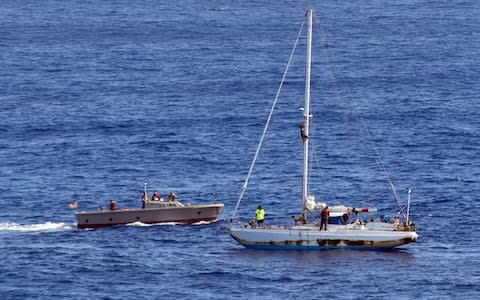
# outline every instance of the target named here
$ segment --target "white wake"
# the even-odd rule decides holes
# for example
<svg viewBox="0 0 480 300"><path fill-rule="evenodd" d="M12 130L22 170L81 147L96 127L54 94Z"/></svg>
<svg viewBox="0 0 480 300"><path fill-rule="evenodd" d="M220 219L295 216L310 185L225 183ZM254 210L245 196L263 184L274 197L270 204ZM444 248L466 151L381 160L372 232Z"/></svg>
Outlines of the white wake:
<svg viewBox="0 0 480 300"><path fill-rule="evenodd" d="M0 223L0 232L10 231L13 232L46 232L67 231L76 229L76 225L73 223L64 223L62 222L58 223L48 222L40 224L21 224L6 222L8 223Z"/></svg>

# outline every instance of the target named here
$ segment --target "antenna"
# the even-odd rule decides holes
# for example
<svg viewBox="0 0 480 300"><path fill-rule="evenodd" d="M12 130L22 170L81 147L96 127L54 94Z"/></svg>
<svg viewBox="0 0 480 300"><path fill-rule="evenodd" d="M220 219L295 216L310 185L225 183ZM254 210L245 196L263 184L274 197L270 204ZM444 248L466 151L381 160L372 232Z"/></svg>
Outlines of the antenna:
<svg viewBox="0 0 480 300"><path fill-rule="evenodd" d="M407 227L409 223L409 212L411 197L412 188L410 186L408 189L408 200L407 205L406 222Z"/></svg>

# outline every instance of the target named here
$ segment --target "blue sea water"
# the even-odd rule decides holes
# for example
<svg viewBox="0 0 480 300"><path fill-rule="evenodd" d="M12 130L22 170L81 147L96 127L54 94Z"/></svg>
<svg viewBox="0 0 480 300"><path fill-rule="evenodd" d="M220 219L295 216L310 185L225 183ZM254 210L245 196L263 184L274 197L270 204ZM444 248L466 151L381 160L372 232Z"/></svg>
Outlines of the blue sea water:
<svg viewBox="0 0 480 300"><path fill-rule="evenodd" d="M480 297L480 253L477 215L480 208L480 54L480 3L474 0L244 1L116 1L4 0L0 2L0 288L0 299L231 299L312 299L317 298L366 299L472 299ZM307 6L316 8L314 46L313 115L312 130L321 176L312 176L311 191L326 203L377 207L383 212L398 210L398 205L369 145L373 142L405 205L407 187L413 187L411 213L417 224L419 241L392 252L333 250L314 252L245 250L227 235L225 219L230 218ZM267 208L267 222L287 220L298 211L301 164L301 145L297 126L302 120L298 110L303 100L303 54L299 54L284 87L271 129L238 215L249 219L260 202ZM140 224L93 230L77 230L68 202L78 198L81 209L94 209L114 197L121 207L138 207L144 182L164 195L172 190L191 203L223 202L226 208L219 221L211 224L146 226ZM372 137L366 139L362 119Z"/></svg>

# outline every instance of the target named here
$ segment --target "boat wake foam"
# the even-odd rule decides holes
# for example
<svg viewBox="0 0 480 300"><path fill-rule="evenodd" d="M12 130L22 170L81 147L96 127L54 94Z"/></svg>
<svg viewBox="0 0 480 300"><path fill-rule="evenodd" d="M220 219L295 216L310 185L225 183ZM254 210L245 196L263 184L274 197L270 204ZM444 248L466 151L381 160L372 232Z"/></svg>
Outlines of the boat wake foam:
<svg viewBox="0 0 480 300"><path fill-rule="evenodd" d="M148 227L152 226L152 224L148 224L140 222L133 222L135 223L129 223L124 225L127 226L142 227Z"/></svg>
<svg viewBox="0 0 480 300"><path fill-rule="evenodd" d="M15 232L48 232L67 231L76 229L76 225L73 223L65 223L61 222L59 223L48 222L40 224L28 224L6 223L0 223L0 232L4 232L8 231Z"/></svg>
<svg viewBox="0 0 480 300"><path fill-rule="evenodd" d="M219 220L218 218L217 220L209 221L201 221L194 223L191 224L193 225L206 225L218 222Z"/></svg>
<svg viewBox="0 0 480 300"><path fill-rule="evenodd" d="M185 223L179 222L167 222L151 224L148 224L140 222L135 222L131 223L125 224L125 226L143 227L160 226L166 226L181 225L185 225ZM201 221L190 224L191 225L195 226L200 225L206 225L214 223L219 221L220 220L216 220L212 221Z"/></svg>
<svg viewBox="0 0 480 300"><path fill-rule="evenodd" d="M167 226L176 225L180 225L183 223L169 222L162 223L148 224L140 222L133 222L135 223L129 223L124 225L126 226L143 227L160 226Z"/></svg>

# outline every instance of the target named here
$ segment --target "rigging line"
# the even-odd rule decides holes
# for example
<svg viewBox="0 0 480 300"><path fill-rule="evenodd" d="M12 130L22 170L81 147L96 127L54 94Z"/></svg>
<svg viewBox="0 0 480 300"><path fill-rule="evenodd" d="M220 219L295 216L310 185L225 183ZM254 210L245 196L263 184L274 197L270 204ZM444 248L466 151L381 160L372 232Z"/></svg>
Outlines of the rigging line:
<svg viewBox="0 0 480 300"><path fill-rule="evenodd" d="M352 150L352 158L357 161L360 161L358 153L358 143L354 140L348 117L347 116L344 109L345 105L346 104L342 101L342 97L339 91L335 76L335 73L332 69L332 63L327 63L327 69L330 76L329 82L334 85L334 90L336 97L335 99L340 100L340 103L337 103L337 105L340 110L340 115L343 122L344 129L348 139L350 145ZM362 183L360 186L365 191L368 196L368 201L371 202L372 197L366 181L366 177L363 169L357 165L356 170L359 174L360 179ZM322 36L325 39L326 51L328 55L326 57L327 61L330 62L335 60L335 56L333 52L329 50L328 44L326 41L326 36L319 22L317 22L318 31ZM333 59L330 58L333 57Z"/></svg>
<svg viewBox="0 0 480 300"><path fill-rule="evenodd" d="M371 146L375 152L376 156L375 160L377 164L380 168L383 174L386 178L391 188L395 198L400 207L400 211L405 215L404 209L401 204L400 199L392 180L385 167L383 163L380 155L374 142L371 134L366 125L362 116L359 112L358 105L357 107L356 102L352 101L352 105L357 112L360 118L362 126L362 129L366 132ZM321 27L317 18L316 24L319 29L319 31L324 37L326 36ZM355 100L348 85L346 87L348 95L350 99ZM332 78L334 78L332 70L329 70L331 74ZM328 47L326 47L329 54L332 55L331 51L328 51ZM337 96L339 95L337 89L335 89ZM370 192L367 187L368 194ZM334 83L336 87L336 83L334 82ZM349 125L344 125L347 126ZM348 127L347 130L348 132Z"/></svg>
<svg viewBox="0 0 480 300"><path fill-rule="evenodd" d="M405 218L405 213L399 197L390 175L388 173L384 165L381 160L381 157L379 153L377 148L374 143L371 135L370 132L364 123L364 118L360 117L364 131L366 132L369 138L369 142L370 142L372 147L374 150L377 157L376 159L377 163L381 168L382 171L384 175L387 179L388 181L399 206L400 210L400 211Z"/></svg>
<svg viewBox="0 0 480 300"><path fill-rule="evenodd" d="M374 142L370 131L366 125L363 116L359 115L360 122L362 127L361 129L366 133L371 147L374 151L375 155L375 161L379 167L382 173L385 177L389 184L393 194L399 206L401 212L405 216L404 208L402 206L400 199L390 175L387 171L385 166L382 161L379 151ZM350 98L354 99L350 89L347 85L346 87L347 91ZM352 105L355 109L358 112L358 108L355 102L352 102Z"/></svg>
<svg viewBox="0 0 480 300"><path fill-rule="evenodd" d="M252 162L250 167L246 178L241 190L240 195L233 212L231 219L232 220L234 219L239 206L242 199L247 188L249 180L251 176L262 145L272 118L274 110L278 101L280 94L282 88L290 65L292 60L302 31L305 23L304 20L301 25L300 29L298 33L292 50L286 67L274 100L263 131L258 145Z"/></svg>
<svg viewBox="0 0 480 300"><path fill-rule="evenodd" d="M352 148L352 154L354 159L359 160L358 153L358 142L353 141L353 135L349 125L348 117L346 115L343 109L345 105L341 99L342 98L339 91L335 77L334 72L335 65L333 63L333 68L331 62L335 60L335 53L329 49L328 44L326 41L326 35L323 30L317 17L316 27L317 26L322 36L325 40L325 46L328 56L325 58L329 59L330 64L326 64L328 72L331 77L331 83L333 84L336 97L337 100L340 100L341 116L350 145ZM357 172L359 172L360 179L362 182L361 188L366 192L368 196L368 200L371 201L372 197L371 192L367 185L365 172L364 172L363 168L357 168ZM351 92L347 84L347 89L350 99L354 100ZM359 115L358 109L356 110Z"/></svg>
<svg viewBox="0 0 480 300"><path fill-rule="evenodd" d="M359 117L362 128L361 129L367 134L368 140L372 149L373 149L376 156L375 161L388 182L395 198L403 215L405 215L404 209L402 206L400 199L390 175L387 171L385 166L382 161L379 151L374 142L370 131L366 125L363 116L359 112L358 106L352 100L352 107L356 110ZM348 85L344 88L346 88L349 97L354 100L354 98Z"/></svg>
<svg viewBox="0 0 480 300"><path fill-rule="evenodd" d="M317 154L316 145L312 144L314 143L312 141L311 143L313 150L313 156L316 163L317 168L320 170L321 170ZM321 181L325 185L323 186L327 186L327 181L324 176L322 172L319 172ZM332 194L331 196L333 199L335 204L336 200L336 195L334 191L333 190L329 192L333 193Z"/></svg>

